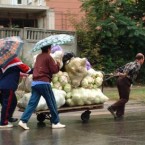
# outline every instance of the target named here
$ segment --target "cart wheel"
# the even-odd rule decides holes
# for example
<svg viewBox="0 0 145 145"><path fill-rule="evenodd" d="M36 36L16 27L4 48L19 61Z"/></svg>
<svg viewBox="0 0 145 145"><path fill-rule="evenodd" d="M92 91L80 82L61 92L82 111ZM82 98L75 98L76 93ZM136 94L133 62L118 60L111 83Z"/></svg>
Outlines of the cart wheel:
<svg viewBox="0 0 145 145"><path fill-rule="evenodd" d="M48 113L46 113L46 115L45 119L51 120L50 121L52 124L52 118L50 114Z"/></svg>
<svg viewBox="0 0 145 145"><path fill-rule="evenodd" d="M92 111L88 110L86 111L81 114L81 118L83 122L83 123L87 123L89 121L91 112Z"/></svg>
<svg viewBox="0 0 145 145"><path fill-rule="evenodd" d="M41 113L37 115L37 119L39 122L43 122L46 118L46 114L42 113Z"/></svg>

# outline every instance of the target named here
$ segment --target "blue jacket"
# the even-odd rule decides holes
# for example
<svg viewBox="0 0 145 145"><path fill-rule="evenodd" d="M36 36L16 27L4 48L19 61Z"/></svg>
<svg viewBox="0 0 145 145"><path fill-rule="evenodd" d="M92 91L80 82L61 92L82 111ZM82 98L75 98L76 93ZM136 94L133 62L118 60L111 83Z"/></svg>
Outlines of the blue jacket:
<svg viewBox="0 0 145 145"><path fill-rule="evenodd" d="M0 77L0 89L11 89L15 91L17 89L19 81L20 76L20 72L30 74L32 74L32 69L21 61L20 59L16 57L3 68L1 68Z"/></svg>

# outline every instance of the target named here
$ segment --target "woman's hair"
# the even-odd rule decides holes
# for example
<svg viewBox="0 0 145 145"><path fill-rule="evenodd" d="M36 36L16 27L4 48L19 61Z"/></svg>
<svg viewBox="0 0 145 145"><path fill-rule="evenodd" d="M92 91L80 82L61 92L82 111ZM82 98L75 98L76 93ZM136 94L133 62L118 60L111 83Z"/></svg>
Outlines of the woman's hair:
<svg viewBox="0 0 145 145"><path fill-rule="evenodd" d="M50 48L51 50L51 45L46 45L48 46L45 46L41 48L42 52L43 52L47 53Z"/></svg>

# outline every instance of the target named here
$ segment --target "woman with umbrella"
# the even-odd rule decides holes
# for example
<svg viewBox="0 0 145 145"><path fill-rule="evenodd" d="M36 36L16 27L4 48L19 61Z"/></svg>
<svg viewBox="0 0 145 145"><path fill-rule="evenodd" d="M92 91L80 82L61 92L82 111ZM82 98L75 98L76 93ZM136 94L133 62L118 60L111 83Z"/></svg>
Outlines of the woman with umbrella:
<svg viewBox="0 0 145 145"><path fill-rule="evenodd" d="M52 75L59 72L59 62L55 62L53 58L52 58L50 54L51 50L51 45L49 45L41 47L42 53L41 53L37 56L36 61L34 65L33 75L32 88L32 94L30 98L29 102L20 120L18 125L24 129L26 130L30 128L27 125L27 123L30 118L32 114L35 110L39 102L41 96L43 96L46 101L48 107L50 111L51 116L52 128L63 128L66 126L62 124L61 125L60 120L58 114L57 107L54 95L51 86L50 82L51 84Z"/></svg>
<svg viewBox="0 0 145 145"><path fill-rule="evenodd" d="M17 99L15 93L15 92L17 89L19 81L20 73L21 72L25 73L30 74L32 73L32 69L21 61L18 57L16 57L8 63L3 67L1 67L0 78L0 83L1 97L0 101L2 105L1 116L0 128L8 128L13 127L13 125L8 123L9 122L14 122L18 120L17 118L12 118L14 112L17 104Z"/></svg>

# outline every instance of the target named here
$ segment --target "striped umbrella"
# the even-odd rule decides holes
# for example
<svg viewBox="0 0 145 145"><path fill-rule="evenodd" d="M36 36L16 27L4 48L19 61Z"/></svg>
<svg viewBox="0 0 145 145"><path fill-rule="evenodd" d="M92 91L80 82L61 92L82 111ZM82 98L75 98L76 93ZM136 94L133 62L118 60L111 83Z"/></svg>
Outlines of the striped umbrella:
<svg viewBox="0 0 145 145"><path fill-rule="evenodd" d="M8 37L0 39L0 67L3 67L19 54L20 50L21 50L24 43L23 42L19 36L11 36L13 37Z"/></svg>

